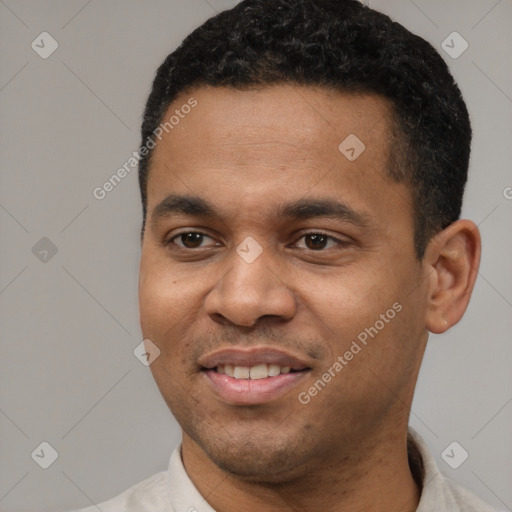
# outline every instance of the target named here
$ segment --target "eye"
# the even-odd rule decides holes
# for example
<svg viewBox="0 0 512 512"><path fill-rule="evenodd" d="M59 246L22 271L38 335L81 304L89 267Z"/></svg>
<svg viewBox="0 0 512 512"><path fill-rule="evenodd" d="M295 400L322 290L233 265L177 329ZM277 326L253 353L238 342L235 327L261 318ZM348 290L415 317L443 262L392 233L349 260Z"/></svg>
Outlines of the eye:
<svg viewBox="0 0 512 512"><path fill-rule="evenodd" d="M220 244L215 242L212 238L200 232L185 232L174 236L169 240L169 244L174 244L181 248L188 249L194 249L209 246L215 246Z"/></svg>
<svg viewBox="0 0 512 512"><path fill-rule="evenodd" d="M342 245L345 243L331 236L321 233L307 233L300 238L295 244L299 248L312 250L319 251ZM304 241L301 243L302 239Z"/></svg>

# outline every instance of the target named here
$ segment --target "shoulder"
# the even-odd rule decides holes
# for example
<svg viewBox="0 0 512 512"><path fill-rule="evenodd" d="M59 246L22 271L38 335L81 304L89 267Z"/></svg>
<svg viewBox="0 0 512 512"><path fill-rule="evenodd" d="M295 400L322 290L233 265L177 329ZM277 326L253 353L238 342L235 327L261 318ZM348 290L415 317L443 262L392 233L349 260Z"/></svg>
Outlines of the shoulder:
<svg viewBox="0 0 512 512"><path fill-rule="evenodd" d="M496 509L492 508L473 493L447 477L442 476L446 506L450 507L451 510L460 510L466 512L496 512Z"/></svg>
<svg viewBox="0 0 512 512"><path fill-rule="evenodd" d="M76 512L173 512L177 510L215 512L205 501L188 476L184 467L181 456L181 446L177 446L170 456L168 469L152 476L135 485L116 497L99 504L93 504L87 508L73 511Z"/></svg>
<svg viewBox="0 0 512 512"><path fill-rule="evenodd" d="M421 482L422 488L420 502L416 512L495 512L495 510L470 491L441 473L432 454L424 441L419 434L410 428L408 442L409 464L417 482Z"/></svg>
<svg viewBox="0 0 512 512"><path fill-rule="evenodd" d="M167 486L167 480L168 476L166 471L162 471L142 481L131 487L119 495L105 502L83 509L73 512L98 512L98 508L103 512L154 512L154 510L158 510L162 512L172 511L172 507L169 498Z"/></svg>

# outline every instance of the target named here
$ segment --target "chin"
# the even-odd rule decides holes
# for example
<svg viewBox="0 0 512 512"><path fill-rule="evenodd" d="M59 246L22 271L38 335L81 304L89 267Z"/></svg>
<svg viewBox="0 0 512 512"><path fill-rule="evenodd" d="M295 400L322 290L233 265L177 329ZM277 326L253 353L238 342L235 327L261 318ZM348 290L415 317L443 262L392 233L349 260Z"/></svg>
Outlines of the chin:
<svg viewBox="0 0 512 512"><path fill-rule="evenodd" d="M251 454L250 456L246 454L232 456L218 453L208 454L212 460L219 468L228 473L246 481L261 484L276 484L288 482L298 478L300 471L291 458L283 460L284 454L277 457L273 454L265 455L261 451L257 454Z"/></svg>
<svg viewBox="0 0 512 512"><path fill-rule="evenodd" d="M271 484L288 482L296 478L301 474L313 455L315 450L310 454L303 437L293 433L287 437L282 432L280 437L270 435L268 431L259 433L251 432L239 432L237 436L225 429L222 436L202 438L196 439L196 442L207 456L221 469L228 473L248 481Z"/></svg>

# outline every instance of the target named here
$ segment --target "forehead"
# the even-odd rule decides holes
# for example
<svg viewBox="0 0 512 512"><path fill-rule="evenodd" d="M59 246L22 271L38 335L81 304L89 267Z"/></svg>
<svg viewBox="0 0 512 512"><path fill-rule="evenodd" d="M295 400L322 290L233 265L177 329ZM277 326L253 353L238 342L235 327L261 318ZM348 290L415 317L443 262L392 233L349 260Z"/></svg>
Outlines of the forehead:
<svg viewBox="0 0 512 512"><path fill-rule="evenodd" d="M306 87L286 84L239 90L231 88L199 87L181 94L172 103L164 117L163 122L173 118L154 150L148 183L148 202L153 204L172 192L213 194L250 192L256 201L270 199L274 193L295 193L296 199L313 189L323 188L322 193L343 190L345 195L355 191L365 191L366 199L370 201L383 185L390 185L387 173L390 135L391 109L388 102L375 94L346 94L324 88ZM182 107L191 103L196 105L191 109Z"/></svg>
<svg viewBox="0 0 512 512"><path fill-rule="evenodd" d="M326 88L282 84L244 90L215 87L200 87L181 94L170 105L163 121L173 118L173 122L180 122L169 130L169 138L164 136L171 145L197 149L215 145L217 150L224 144L228 150L231 144L275 144L281 152L287 153L286 144L302 142L303 146L293 148L302 152L309 152L313 149L324 150L327 146L335 150L343 139L351 133L375 146L388 139L391 108L389 102L380 96L369 94L343 93ZM190 113L180 116L180 121L175 114L189 101L192 97L198 104ZM191 130L195 131L196 139L189 136Z"/></svg>

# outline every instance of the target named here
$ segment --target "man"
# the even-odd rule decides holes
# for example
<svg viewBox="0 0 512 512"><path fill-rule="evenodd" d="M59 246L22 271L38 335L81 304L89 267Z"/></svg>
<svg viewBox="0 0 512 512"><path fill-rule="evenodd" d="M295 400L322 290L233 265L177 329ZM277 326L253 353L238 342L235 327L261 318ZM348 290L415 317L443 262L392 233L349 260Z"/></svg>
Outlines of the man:
<svg viewBox="0 0 512 512"><path fill-rule="evenodd" d="M212 18L190 35L160 66L143 116L140 170L143 216L140 297L141 325L155 381L183 431L182 445L172 455L169 468L98 507L104 512L137 511L325 511L489 511L487 504L441 475L422 439L407 426L415 385L429 332L442 333L461 320L474 286L480 257L480 238L475 224L459 218L470 153L471 128L466 107L444 61L430 45L385 16L353 0L248 0Z"/></svg>

